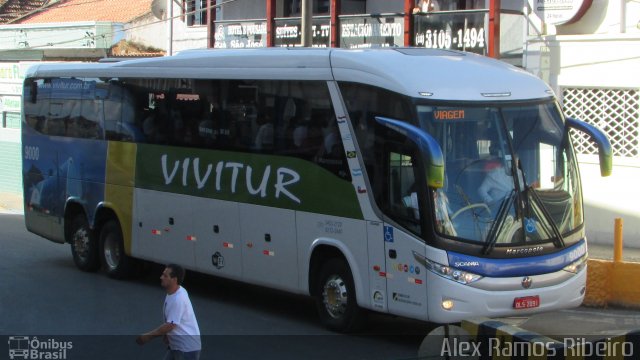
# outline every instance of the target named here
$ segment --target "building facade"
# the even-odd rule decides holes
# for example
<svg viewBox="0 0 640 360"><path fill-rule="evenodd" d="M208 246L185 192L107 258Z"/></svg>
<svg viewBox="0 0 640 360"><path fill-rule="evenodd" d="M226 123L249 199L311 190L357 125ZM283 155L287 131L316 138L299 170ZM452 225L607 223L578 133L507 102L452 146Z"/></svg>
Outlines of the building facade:
<svg viewBox="0 0 640 360"><path fill-rule="evenodd" d="M95 61L111 55L116 44L141 43L150 48L164 48L167 28L164 22L155 17L152 11L152 0L138 0L134 2L123 0L77 0L55 1L31 0L7 0L0 3L0 81L0 192L18 193L22 191L22 177L20 172L21 162L20 129L21 99L23 75L26 69L34 63L56 61Z"/></svg>
<svg viewBox="0 0 640 360"><path fill-rule="evenodd" d="M584 187L585 211L589 240L601 243L611 243L615 218L623 218L625 246L640 247L640 195L634 188L636 180L640 175L640 77L634 75L640 67L640 2L626 0L608 1L567 1L584 8L581 13L559 13L556 19L546 19L533 12L540 1L531 1L530 8L532 13L523 66L529 71L541 77L554 88L567 115L581 119L597 126L607 133L612 144L614 155L614 167L612 176L605 178L599 176L596 149L585 139L575 137Z"/></svg>

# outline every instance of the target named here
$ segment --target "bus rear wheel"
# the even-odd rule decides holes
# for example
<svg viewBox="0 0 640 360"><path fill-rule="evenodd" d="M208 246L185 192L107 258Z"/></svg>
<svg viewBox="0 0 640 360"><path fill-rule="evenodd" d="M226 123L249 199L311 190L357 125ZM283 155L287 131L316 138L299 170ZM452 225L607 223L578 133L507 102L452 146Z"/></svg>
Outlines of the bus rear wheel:
<svg viewBox="0 0 640 360"><path fill-rule="evenodd" d="M89 226L88 222L83 214L77 214L71 222L70 237L68 241L71 245L72 256L76 267L83 271L93 272L99 269L100 265L98 255L97 242L94 235Z"/></svg>
<svg viewBox="0 0 640 360"><path fill-rule="evenodd" d="M334 258L327 261L322 267L319 273L315 292L315 297L316 305L320 319L324 326L332 330L340 332L352 332L360 329L364 323L365 317L364 311L357 305L355 287L352 275L348 265L345 261L341 259Z"/></svg>
<svg viewBox="0 0 640 360"><path fill-rule="evenodd" d="M104 224L100 233L100 238L101 260L104 269L107 275L112 278L121 279L129 277L133 271L134 260L125 253L123 238L119 222L116 220L109 220Z"/></svg>

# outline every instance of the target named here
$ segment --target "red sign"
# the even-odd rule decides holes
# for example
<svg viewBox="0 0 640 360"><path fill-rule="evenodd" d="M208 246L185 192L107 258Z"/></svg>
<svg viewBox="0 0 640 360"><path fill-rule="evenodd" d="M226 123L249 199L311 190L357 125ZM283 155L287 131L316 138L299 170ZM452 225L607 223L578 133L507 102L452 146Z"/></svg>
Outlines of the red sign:
<svg viewBox="0 0 640 360"><path fill-rule="evenodd" d="M434 113L434 118L437 120L451 120L464 119L465 117L465 111L463 110L436 110Z"/></svg>
<svg viewBox="0 0 640 360"><path fill-rule="evenodd" d="M540 303L540 299L538 295L534 296L530 296L517 298L514 299L513 308L516 309L522 309L535 308L539 307Z"/></svg>

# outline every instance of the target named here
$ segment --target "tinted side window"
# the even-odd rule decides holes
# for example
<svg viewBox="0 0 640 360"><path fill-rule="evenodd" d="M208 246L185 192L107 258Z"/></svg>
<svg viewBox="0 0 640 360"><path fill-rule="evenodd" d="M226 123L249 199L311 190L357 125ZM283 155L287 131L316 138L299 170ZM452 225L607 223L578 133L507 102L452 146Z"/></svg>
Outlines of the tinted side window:
<svg viewBox="0 0 640 360"><path fill-rule="evenodd" d="M45 79L29 79L24 82L23 99L23 104L24 120L26 125L38 132L43 133L49 109L49 92L39 91L44 87Z"/></svg>
<svg viewBox="0 0 640 360"><path fill-rule="evenodd" d="M400 120L411 121L411 106L408 98L398 94L376 87L355 83L341 82L339 86L347 108L367 171L374 195L378 204L382 204L386 201L385 196L385 182L388 176L381 165L385 163L385 144L391 141L402 143L407 140L396 132L380 125L375 119L376 116L382 116Z"/></svg>
<svg viewBox="0 0 640 360"><path fill-rule="evenodd" d="M27 125L41 133L54 136L63 136L92 139L99 139L103 137L102 125L103 101L96 86L95 81L86 81L74 78L53 78L51 79L33 79L25 82L25 120Z"/></svg>

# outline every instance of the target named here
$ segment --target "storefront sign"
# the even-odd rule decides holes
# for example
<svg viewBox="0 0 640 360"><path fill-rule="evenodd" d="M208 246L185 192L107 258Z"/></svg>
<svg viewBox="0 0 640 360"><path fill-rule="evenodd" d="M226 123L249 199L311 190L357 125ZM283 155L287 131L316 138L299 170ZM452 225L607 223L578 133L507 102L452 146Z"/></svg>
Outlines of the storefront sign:
<svg viewBox="0 0 640 360"><path fill-rule="evenodd" d="M590 7L592 3L592 0L530 0L531 6L534 12L544 23L552 25L559 25L571 23L579 20Z"/></svg>
<svg viewBox="0 0 640 360"><path fill-rule="evenodd" d="M251 21L249 22L217 23L215 24L214 45L215 48L253 48L266 47L266 39L267 29L266 22L262 21Z"/></svg>
<svg viewBox="0 0 640 360"><path fill-rule="evenodd" d="M287 47L302 46L302 40L301 19L284 19L282 20L276 20L275 37L274 45L278 47ZM312 47L330 47L330 22L328 18L326 19L312 19Z"/></svg>
<svg viewBox="0 0 640 360"><path fill-rule="evenodd" d="M485 29L485 22L486 12L476 12L474 13L460 13L456 14L448 13L440 14L436 13L425 15L419 15L415 16L415 30L414 45L418 47L457 50L486 55L487 51L487 32Z"/></svg>
<svg viewBox="0 0 640 360"><path fill-rule="evenodd" d="M358 48L404 46L404 22L403 17L366 17L346 17L340 19L340 47L353 49Z"/></svg>

